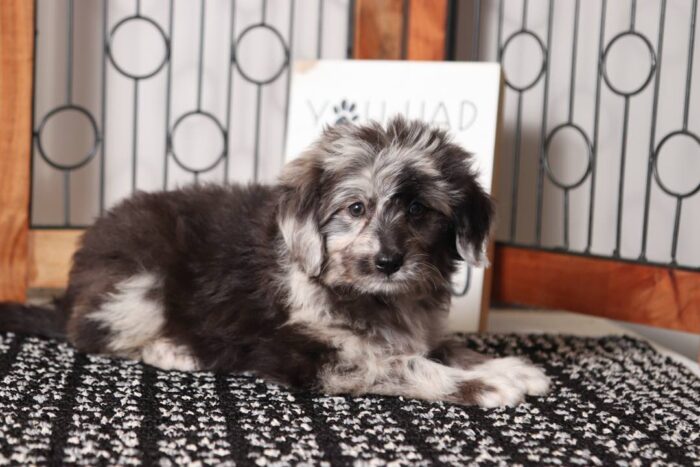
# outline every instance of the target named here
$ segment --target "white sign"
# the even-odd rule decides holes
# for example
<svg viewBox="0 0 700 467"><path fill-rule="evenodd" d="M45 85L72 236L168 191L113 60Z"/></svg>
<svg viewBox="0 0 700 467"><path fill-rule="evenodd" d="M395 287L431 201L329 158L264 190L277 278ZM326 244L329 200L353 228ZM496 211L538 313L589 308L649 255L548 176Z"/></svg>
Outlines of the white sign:
<svg viewBox="0 0 700 467"><path fill-rule="evenodd" d="M359 123L369 120L385 122L396 114L402 114L408 118L421 120L443 127L451 132L455 141L474 154L476 167L480 170L480 181L487 192L492 192L495 144L498 124L501 83L501 68L497 63L377 61L347 60L322 60L318 61L298 61L294 63L290 94L286 151L286 160L294 158L319 136L324 126L346 121ZM484 290L485 270L462 268L453 278L455 293L450 321L453 329L463 331L478 330L482 307L488 306L488 290Z"/></svg>

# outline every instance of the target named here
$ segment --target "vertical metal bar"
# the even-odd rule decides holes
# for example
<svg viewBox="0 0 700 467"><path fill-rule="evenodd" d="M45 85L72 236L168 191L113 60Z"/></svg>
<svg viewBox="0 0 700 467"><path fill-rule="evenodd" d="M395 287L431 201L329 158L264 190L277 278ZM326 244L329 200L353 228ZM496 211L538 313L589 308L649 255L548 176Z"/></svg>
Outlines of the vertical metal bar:
<svg viewBox="0 0 700 467"><path fill-rule="evenodd" d="M671 265L677 265L677 245L678 241L679 231L681 216L681 212L683 200L681 197L676 197L676 206L674 220L674 226L672 243L671 256Z"/></svg>
<svg viewBox="0 0 700 467"><path fill-rule="evenodd" d="M580 0L576 0L575 3L573 32L571 56L570 78L569 89L569 96L568 123L572 125L574 118L574 112L576 88L575 89L576 77L577 51L578 41L578 35L580 8ZM564 216L563 220L564 224L563 228L564 236L564 249L569 250L569 213L570 201L568 188L564 188Z"/></svg>
<svg viewBox="0 0 700 467"><path fill-rule="evenodd" d="M259 180L259 145L260 137L261 115L262 85L258 84L257 86L256 109L256 123L255 127L254 148L254 158L253 177L253 181L256 182Z"/></svg>
<svg viewBox="0 0 700 467"><path fill-rule="evenodd" d="M650 134L645 193L644 213L643 218L641 252L639 258L640 262L646 260L646 252L648 236L648 225L650 206L651 183L655 153L655 144L658 109L661 67L662 65L664 32L665 26L666 0L662 0L659 21L659 30L657 44L657 54L655 76L653 104L652 105L652 114Z"/></svg>
<svg viewBox="0 0 700 467"><path fill-rule="evenodd" d="M324 0L319 0L318 16L317 29L317 47L316 56L319 60L322 56L323 29L324 5L325 4ZM290 40L291 42L291 35ZM292 9L293 12L293 6Z"/></svg>
<svg viewBox="0 0 700 467"><path fill-rule="evenodd" d="M629 114L630 100L629 96L625 96L624 101L624 120L622 136L620 170L620 175L618 193L616 228L616 237L615 248L613 252L613 257L619 257L620 255L621 236L623 205L624 190L627 142L629 119Z"/></svg>
<svg viewBox="0 0 700 467"><path fill-rule="evenodd" d="M139 122L138 117L139 83L139 79L134 79L133 115L132 117L133 121L132 128L132 193L136 192L137 183L138 141L138 128Z"/></svg>
<svg viewBox="0 0 700 467"><path fill-rule="evenodd" d="M163 188L165 191L168 187L170 145L171 143L170 138L171 120L170 122L171 107L172 71L172 65L174 46L174 0L170 0L169 5L169 21L168 38L169 54L167 66L168 70L166 82L165 97L166 104L165 115L165 146L164 161Z"/></svg>
<svg viewBox="0 0 700 467"><path fill-rule="evenodd" d="M564 236L564 247L567 251L569 248L569 210L570 206L569 189L565 187L564 192L564 230L563 228Z"/></svg>
<svg viewBox="0 0 700 467"><path fill-rule="evenodd" d="M632 0L631 4L630 13L630 24L629 29L632 31L636 30L635 29L636 16L637 6L637 0Z"/></svg>
<svg viewBox="0 0 700 467"><path fill-rule="evenodd" d="M34 179L35 157L34 146L37 135L34 129L36 110L36 92L31 92L31 147L29 157L29 164L30 168L29 173L29 190L28 211L30 228L33 225L33 210L34 202L33 189ZM38 5L38 0L33 0L34 11L33 20L33 35L32 82L35 87L37 80L37 76L38 38L39 34L38 25L39 10Z"/></svg>
<svg viewBox="0 0 700 467"><path fill-rule="evenodd" d="M553 0L549 0L548 11L547 34L547 39L545 65L544 90L540 139L539 163L537 185L536 230L536 244L541 246L542 215L543 209L543 195L544 167L545 147L547 136L547 122L548 108L551 48L552 38L554 7Z"/></svg>
<svg viewBox="0 0 700 467"><path fill-rule="evenodd" d="M259 180L259 161L260 153L259 155L260 138L261 116L262 111L261 107L262 103L262 85L257 83L256 106L256 119L254 139L254 152L253 181L256 182ZM262 5L262 15L261 24L265 24L267 16L267 0L263 0Z"/></svg>
<svg viewBox="0 0 700 467"><path fill-rule="evenodd" d="M348 19L347 41L346 48L346 58L350 59L354 57L354 48L355 26L355 10L356 4L355 0L350 0L349 4Z"/></svg>
<svg viewBox="0 0 700 467"><path fill-rule="evenodd" d="M697 6L697 0L693 0L690 24L688 55L687 62L686 85L684 107L683 129L687 131L688 127L689 111L691 92L693 65L694 48L696 24Z"/></svg>
<svg viewBox="0 0 700 467"><path fill-rule="evenodd" d="M480 35L481 23L481 0L475 0L475 3L473 13L473 19L472 28L473 32L472 41L472 50L471 55L473 60L478 60L479 56Z"/></svg>
<svg viewBox="0 0 700 467"><path fill-rule="evenodd" d="M288 121L290 98L290 90L292 70L291 61L293 54L294 21L295 13L295 0L291 0L291 6L288 30L289 44L289 62L287 66L287 80L286 85L285 108L285 115L283 133L283 141L284 147L282 152L283 162L284 162L288 133Z"/></svg>
<svg viewBox="0 0 700 467"><path fill-rule="evenodd" d="M517 212L519 188L519 180L521 148L522 124L522 112L523 90L517 90L518 96L514 148L514 162L512 178L511 213L510 220L510 240L514 242L517 228ZM527 20L528 0L523 0L522 9L521 26L521 30L526 30L527 26ZM499 37L499 44L501 41ZM501 46L499 45L499 51Z"/></svg>
<svg viewBox="0 0 700 467"><path fill-rule="evenodd" d="M497 41L497 61L501 62L502 58L503 33L504 11L504 0L499 0L498 20Z"/></svg>
<svg viewBox="0 0 700 467"><path fill-rule="evenodd" d="M197 89L197 111L201 111L202 107L203 72L204 60L205 25L205 19L206 13L205 8L206 0L201 0L200 15L200 25L199 48L198 74Z"/></svg>
<svg viewBox="0 0 700 467"><path fill-rule="evenodd" d="M591 162L591 176L588 217L587 242L585 252L589 253L592 244L593 226L595 203L596 167L598 150L600 101L602 80L602 57L604 49L604 37L607 8L607 0L603 0L601 7L601 16L599 34L598 56L596 74L595 108L593 118L593 136Z"/></svg>
<svg viewBox="0 0 700 467"><path fill-rule="evenodd" d="M454 61L456 57L456 37L458 14L457 0L447 0L447 3L445 19L445 30L444 53L444 61Z"/></svg>
<svg viewBox="0 0 700 467"><path fill-rule="evenodd" d="M136 0L136 16L139 17L141 16L141 0Z"/></svg>
<svg viewBox="0 0 700 467"><path fill-rule="evenodd" d="M407 60L408 56L410 17L410 12L411 4L410 0L403 0L402 32L401 43L401 60Z"/></svg>
<svg viewBox="0 0 700 467"><path fill-rule="evenodd" d="M224 160L224 182L229 182L229 165L231 150L230 146L231 116L231 101L233 97L233 70L235 58L234 55L234 37L235 15L236 1L234 0L231 3L229 38L228 71L227 82L227 93L226 116L226 154Z"/></svg>
<svg viewBox="0 0 700 467"><path fill-rule="evenodd" d="M107 87L107 70L109 32L108 23L108 18L109 0L104 0L103 5L103 16L102 20L103 26L102 68L101 105L101 152L100 163L99 186L99 212L101 216L104 212L105 208L105 185L106 179L105 175L106 165L106 142L107 114L106 109L107 101L106 97Z"/></svg>
<svg viewBox="0 0 700 467"><path fill-rule="evenodd" d="M73 83L73 70L74 46L73 42L74 30L74 0L68 0L67 17L67 54L66 97L66 101L68 104L72 104L73 97L72 93Z"/></svg>
<svg viewBox="0 0 700 467"><path fill-rule="evenodd" d="M522 104L523 92L518 90L517 110L514 149L514 162L512 178L512 198L510 224L510 240L514 242L515 238L517 225L517 212L519 188L519 173L520 165L521 145L522 123Z"/></svg>
<svg viewBox="0 0 700 467"><path fill-rule="evenodd" d="M64 226L67 227L70 225L70 169L63 169L64 181L63 191L64 191L63 201L64 207Z"/></svg>
<svg viewBox="0 0 700 467"><path fill-rule="evenodd" d="M576 0L575 4L574 23L571 59L570 81L569 92L569 105L568 122L573 123L574 108L575 102L575 91L576 75L577 53L580 6L580 0Z"/></svg>

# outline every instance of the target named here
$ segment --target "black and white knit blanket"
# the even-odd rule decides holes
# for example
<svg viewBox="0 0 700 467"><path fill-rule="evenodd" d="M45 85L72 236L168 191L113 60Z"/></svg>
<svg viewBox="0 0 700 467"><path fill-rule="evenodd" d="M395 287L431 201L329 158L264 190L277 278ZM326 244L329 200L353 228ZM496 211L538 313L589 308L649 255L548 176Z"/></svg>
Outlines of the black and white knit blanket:
<svg viewBox="0 0 700 467"><path fill-rule="evenodd" d="M545 368L554 381L551 393L512 408L486 409L387 397L335 397L290 391L252 377L161 371L133 362L77 353L65 343L0 333L0 464L54 464L267 465L347 465L516 464L603 465L700 465L700 380L684 367L659 354L643 342L626 337L586 338L544 335L497 335L465 336L465 343L476 350L497 355L523 355Z"/></svg>

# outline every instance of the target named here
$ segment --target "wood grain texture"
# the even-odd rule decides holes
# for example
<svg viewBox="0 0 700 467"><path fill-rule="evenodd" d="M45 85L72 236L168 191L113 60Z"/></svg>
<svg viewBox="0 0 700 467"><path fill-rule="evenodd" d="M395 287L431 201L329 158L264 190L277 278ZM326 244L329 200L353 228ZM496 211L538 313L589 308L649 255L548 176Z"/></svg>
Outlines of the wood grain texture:
<svg viewBox="0 0 700 467"><path fill-rule="evenodd" d="M363 59L400 59L402 48L403 20L403 0L355 0L355 23L353 51L354 58Z"/></svg>
<svg viewBox="0 0 700 467"><path fill-rule="evenodd" d="M700 273L655 266L643 265L619 261L548 252L508 246L497 245L494 265L494 275L493 300L504 303L568 310L619 320L689 332L700 333Z"/></svg>
<svg viewBox="0 0 700 467"><path fill-rule="evenodd" d="M72 262L72 256L78 246L83 230L55 230L31 229L29 235L29 265L28 284L29 288L49 288L53 289L66 288L68 281L68 276Z"/></svg>
<svg viewBox="0 0 700 467"><path fill-rule="evenodd" d="M448 0L410 0L410 6L407 49L407 58L413 60L443 60L445 56L446 27L447 23L448 5Z"/></svg>
<svg viewBox="0 0 700 467"><path fill-rule="evenodd" d="M441 60L445 58L445 47L448 6L448 0L357 0L355 5L354 58L365 59L401 59L405 40L406 58L412 60Z"/></svg>
<svg viewBox="0 0 700 467"><path fill-rule="evenodd" d="M31 143L32 131L32 108L33 26L34 2L26 0L2 0L0 7L0 300L24 301L26 297L28 235Z"/></svg>

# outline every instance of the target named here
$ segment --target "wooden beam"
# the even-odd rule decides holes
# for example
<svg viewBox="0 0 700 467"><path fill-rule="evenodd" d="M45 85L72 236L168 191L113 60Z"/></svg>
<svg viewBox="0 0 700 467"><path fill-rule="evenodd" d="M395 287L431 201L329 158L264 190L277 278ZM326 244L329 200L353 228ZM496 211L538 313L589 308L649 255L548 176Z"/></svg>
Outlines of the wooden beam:
<svg viewBox="0 0 700 467"><path fill-rule="evenodd" d="M448 6L448 0L357 0L355 4L355 22L353 50L355 59L381 59L388 60L405 58L413 60L441 60L445 58L445 47Z"/></svg>
<svg viewBox="0 0 700 467"><path fill-rule="evenodd" d="M612 319L690 332L700 333L700 273L669 268L515 247L498 245L495 253L493 300L504 303L574 311Z"/></svg>
<svg viewBox="0 0 700 467"><path fill-rule="evenodd" d="M24 301L26 297L27 263L27 242L29 218L30 165L32 129L33 51L34 43L34 2L26 0L3 0L0 9L0 285L0 300Z"/></svg>
<svg viewBox="0 0 700 467"><path fill-rule="evenodd" d="M403 12L403 0L355 0L355 16L353 52L354 58L365 59L401 59L402 46Z"/></svg>
<svg viewBox="0 0 700 467"><path fill-rule="evenodd" d="M448 0L411 0L410 5L408 34L407 41L407 58L411 60L445 60L446 33L448 6Z"/></svg>
<svg viewBox="0 0 700 467"><path fill-rule="evenodd" d="M67 287L68 276L72 262L72 256L78 246L83 230L57 230L31 229L29 235L29 265L28 288L42 288L61 289Z"/></svg>

